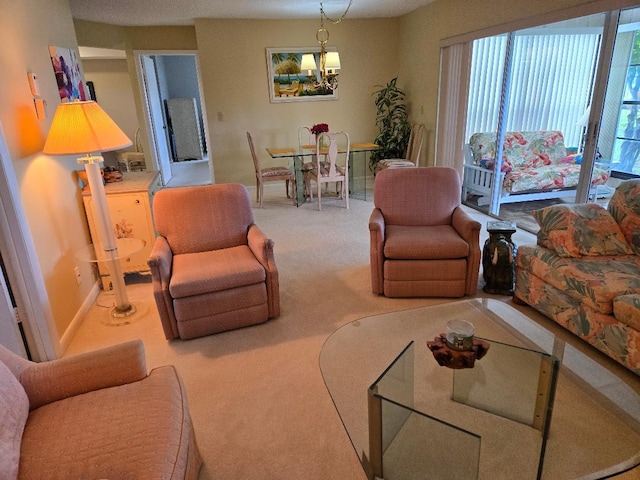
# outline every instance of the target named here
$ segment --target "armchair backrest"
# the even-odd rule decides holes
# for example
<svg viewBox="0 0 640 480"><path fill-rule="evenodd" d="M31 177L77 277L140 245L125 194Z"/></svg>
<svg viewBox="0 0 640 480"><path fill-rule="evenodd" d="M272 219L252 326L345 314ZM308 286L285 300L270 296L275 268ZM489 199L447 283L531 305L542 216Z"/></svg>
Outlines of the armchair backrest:
<svg viewBox="0 0 640 480"><path fill-rule="evenodd" d="M382 170L375 178L374 189L374 205L382 212L386 224L397 225L444 225L451 224L453 211L461 204L461 178L455 169L448 167L430 167L422 168L415 168L390 168Z"/></svg>
<svg viewBox="0 0 640 480"><path fill-rule="evenodd" d="M155 194L153 206L155 225L157 233L166 238L174 254L193 253L214 250L247 244L248 229L254 222L249 193L245 186L237 183L208 185L162 189Z"/></svg>

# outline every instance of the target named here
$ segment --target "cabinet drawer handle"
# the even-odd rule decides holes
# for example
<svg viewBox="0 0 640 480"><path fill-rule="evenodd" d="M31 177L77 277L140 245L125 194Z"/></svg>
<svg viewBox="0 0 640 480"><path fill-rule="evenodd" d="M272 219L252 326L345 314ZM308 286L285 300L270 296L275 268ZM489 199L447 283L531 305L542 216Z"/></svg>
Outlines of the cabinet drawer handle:
<svg viewBox="0 0 640 480"><path fill-rule="evenodd" d="M136 204L140 204L141 203L140 200L137 199L133 202Z"/></svg>

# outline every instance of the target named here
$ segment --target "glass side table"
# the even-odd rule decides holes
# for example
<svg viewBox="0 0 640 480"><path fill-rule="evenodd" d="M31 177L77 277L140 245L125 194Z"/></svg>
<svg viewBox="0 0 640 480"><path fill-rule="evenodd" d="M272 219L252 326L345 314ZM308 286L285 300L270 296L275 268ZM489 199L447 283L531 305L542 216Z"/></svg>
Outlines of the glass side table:
<svg viewBox="0 0 640 480"><path fill-rule="evenodd" d="M447 480L478 479L482 455L481 442L483 437L471 430L476 428L479 415L470 414L469 407L530 427L516 430L524 452L529 452L533 460L519 478L541 478L560 361L552 355L491 340L481 339L490 344L489 352L471 368L453 369L452 406L448 409L446 419L439 415L430 414L431 406L422 402L418 392L423 388L438 389L439 385L429 385L427 380L415 374L414 344L412 340L370 387L368 391L369 439L369 479L373 475L388 480L436 478ZM516 440L504 433L510 427L502 421L484 418L485 430L493 431L499 442Z"/></svg>
<svg viewBox="0 0 640 480"><path fill-rule="evenodd" d="M105 247L98 243L94 244L89 244L74 254L78 260L89 263L98 263L103 262L107 264L111 276L122 275L121 271L112 271L113 267L119 270L119 260L129 257L144 248L146 244L145 240L134 238L118 238L116 241L116 250L111 250L105 249ZM125 325L131 323L135 314L143 312L127 300L125 302L126 296L117 291L116 283L114 285L114 292L117 299L116 303L110 311L108 317L102 320L105 325L116 326Z"/></svg>

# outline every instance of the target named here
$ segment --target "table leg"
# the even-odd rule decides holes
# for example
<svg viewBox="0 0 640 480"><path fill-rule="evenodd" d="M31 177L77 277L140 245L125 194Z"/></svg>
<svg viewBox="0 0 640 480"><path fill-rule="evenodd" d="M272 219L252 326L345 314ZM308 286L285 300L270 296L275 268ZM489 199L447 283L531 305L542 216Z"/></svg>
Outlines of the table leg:
<svg viewBox="0 0 640 480"><path fill-rule="evenodd" d="M294 166L293 164L294 173L296 181L296 191L295 193L296 203L298 207L305 203L306 199L305 197L304 178L302 167L303 160L301 156L295 155L293 158Z"/></svg>

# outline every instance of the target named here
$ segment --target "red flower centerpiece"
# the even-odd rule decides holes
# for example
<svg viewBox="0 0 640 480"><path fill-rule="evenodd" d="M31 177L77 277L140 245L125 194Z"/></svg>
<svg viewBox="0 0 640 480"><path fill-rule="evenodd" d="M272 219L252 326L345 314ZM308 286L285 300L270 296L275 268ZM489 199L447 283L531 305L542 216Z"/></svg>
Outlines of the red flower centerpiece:
<svg viewBox="0 0 640 480"><path fill-rule="evenodd" d="M324 123L320 123L312 126L311 131L311 133L315 135L319 135L320 133L324 133L329 132L329 128L328 124Z"/></svg>

